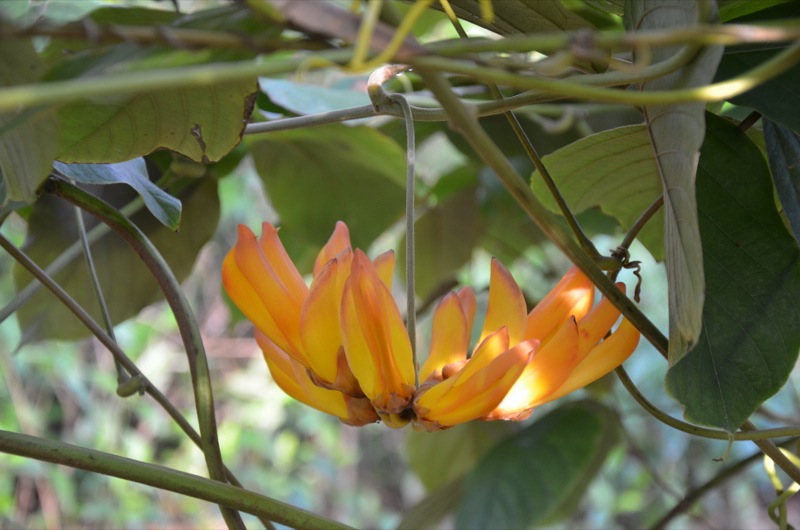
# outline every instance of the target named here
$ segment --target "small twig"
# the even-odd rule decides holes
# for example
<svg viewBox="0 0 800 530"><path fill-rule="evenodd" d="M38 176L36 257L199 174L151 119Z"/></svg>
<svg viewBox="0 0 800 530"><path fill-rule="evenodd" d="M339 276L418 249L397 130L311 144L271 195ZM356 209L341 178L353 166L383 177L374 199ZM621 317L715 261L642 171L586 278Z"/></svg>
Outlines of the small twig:
<svg viewBox="0 0 800 530"><path fill-rule="evenodd" d="M687 493L680 502L654 524L650 528L650 530L664 530L671 521L680 515L686 512L701 498L706 494L714 490L743 471L749 466L763 457L763 453L759 451L746 458L722 470L708 481ZM777 445L780 447L786 447L798 441L797 436L784 441Z"/></svg>

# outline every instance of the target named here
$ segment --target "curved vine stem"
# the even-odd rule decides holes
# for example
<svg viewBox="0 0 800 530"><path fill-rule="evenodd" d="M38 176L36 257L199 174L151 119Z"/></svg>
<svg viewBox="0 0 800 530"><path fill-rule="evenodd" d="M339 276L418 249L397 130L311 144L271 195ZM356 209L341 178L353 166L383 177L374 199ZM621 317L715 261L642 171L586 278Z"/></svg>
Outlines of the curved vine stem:
<svg viewBox="0 0 800 530"><path fill-rule="evenodd" d="M350 527L284 503L241 488L162 466L142 462L103 452L46 439L0 430L0 451L124 479L215 503L232 511L237 510L264 518L273 518L276 522L295 528L312 528L334 530L352 530Z"/></svg>
<svg viewBox="0 0 800 530"><path fill-rule="evenodd" d="M218 441L212 389L207 361L200 333L190 307L184 296L179 284L171 270L155 247L135 225L118 211L103 201L62 180L50 179L45 186L45 191L60 197L92 214L106 224L126 241L142 260L153 275L163 291L177 322L186 352L192 380L203 451L210 476L215 480L226 481L226 475ZM245 528L239 514L227 508L221 507L222 513L229 528Z"/></svg>
<svg viewBox="0 0 800 530"><path fill-rule="evenodd" d="M75 315L78 319L111 353L115 360L132 376L129 382L117 388L117 393L122 397L138 392L144 392L151 396L165 411L198 448L203 449L202 438L182 414L156 386L140 371L138 367L122 350L118 345L82 307L44 270L43 270L26 255L0 234L0 247L36 278L37 284L46 288L69 310ZM238 487L243 486L226 466L225 472L229 482ZM262 517L261 521L268 530L274 528L270 520Z"/></svg>

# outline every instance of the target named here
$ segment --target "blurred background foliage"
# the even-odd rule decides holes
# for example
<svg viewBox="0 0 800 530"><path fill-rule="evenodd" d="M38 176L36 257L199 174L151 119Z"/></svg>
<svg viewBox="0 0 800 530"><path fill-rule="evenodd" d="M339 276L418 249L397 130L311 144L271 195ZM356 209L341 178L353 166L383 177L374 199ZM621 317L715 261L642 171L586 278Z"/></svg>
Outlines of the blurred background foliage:
<svg viewBox="0 0 800 530"><path fill-rule="evenodd" d="M466 527L494 522L553 528L640 528L653 526L689 492L758 450L746 442L735 444L725 462L726 442L690 437L662 425L643 411L611 377L539 410L523 424L468 424L434 434L391 430L378 425L355 429L291 400L272 382L248 323L223 294L218 271L241 223L257 230L264 219L282 226L280 234L291 256L306 273L337 219L348 222L354 244L375 253L403 246L404 128L398 119L382 117L314 128L255 135L216 163L204 166L160 152L145 157L153 181L171 171L184 203L180 239L169 239L187 296L199 322L210 360L223 459L247 488L360 528ZM56 315L37 327L49 294L42 293L0 324L0 428L64 441L204 475L204 456L150 399L137 396L122 399L116 396L116 375L111 357L96 340L67 341L77 329L69 316ZM490 256L499 256L515 275L531 304L542 297L568 267L568 261L545 239L463 141L444 123L418 123L418 295L426 306L419 319L423 345L430 327L431 302L458 282L473 285L485 306ZM108 477L3 454L0 458L0 528L215 528L225 526L216 507L205 502ZM103 281L117 291L124 285L144 294L131 306L118 309L116 333L120 346L187 417L195 418L189 375L174 319L163 302L155 303L132 267L133 254L119 258ZM315 113L367 103L366 78L327 70L279 79L261 79L254 117L258 120ZM669 528L766 528L772 525L765 508L776 495L758 459L670 523ZM641 123L641 115L623 106L566 104L522 113L523 126L543 156L594 132ZM95 0L67 1L6 0L0 8L10 18L71 21L107 6L172 10L171 2ZM53 243L67 239L50 231L60 222L48 217L32 237L38 214L57 215L41 202L8 218L0 230L16 244L43 248L43 261L61 252ZM625 366L643 393L663 410L680 417L681 407L663 392L665 365L645 341ZM665 272L645 247L636 242L631 255L642 262L643 290L641 310L665 332L667 325ZM589 207L578 218L601 252L616 247L624 233L615 217ZM756 413L762 428L794 422L778 411L799 409L795 372L787 386ZM482 119L482 123L524 176L533 171L503 117ZM0 260L0 300L11 300L25 281L5 255ZM415 29L419 36L456 37L439 13L429 13ZM493 512L469 512L489 490L502 499ZM225 2L180 1L183 11L200 11ZM744 111L727 102L719 112L736 116ZM790 520L800 519L800 503L789 502ZM618 17L607 15L601 26L622 27ZM519 471L520 446L530 465ZM141 212L142 223L157 226L148 212ZM559 451L586 458L558 460ZM547 489L556 477L564 480L553 492ZM622 274L630 287L636 278Z"/></svg>

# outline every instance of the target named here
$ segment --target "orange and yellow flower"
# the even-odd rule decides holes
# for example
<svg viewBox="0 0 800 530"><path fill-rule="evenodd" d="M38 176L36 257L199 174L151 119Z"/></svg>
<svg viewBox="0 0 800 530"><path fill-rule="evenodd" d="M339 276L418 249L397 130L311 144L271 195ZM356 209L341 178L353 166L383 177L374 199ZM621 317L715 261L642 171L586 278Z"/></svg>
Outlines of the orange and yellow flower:
<svg viewBox="0 0 800 530"><path fill-rule="evenodd" d="M435 310L429 356L416 374L411 343L400 312L390 292L394 263L393 253L386 253L372 261L362 252L351 248L347 227L341 221L315 261L311 286L307 286L286 253L274 226L265 222L260 240L248 229L240 226L238 242L223 262L223 283L231 299L256 326L256 338L275 381L289 396L356 426L381 420L398 429L412 420L416 427L432 431L474 420L523 420L538 406L585 386L619 366L635 349L640 335L626 319L609 335L620 314L606 298L593 307L595 286L574 266L545 298L529 314L520 288L501 262L493 259L487 311L477 345L469 356L469 339L476 310L476 297L469 287L445 296ZM416 389L417 374L422 384Z"/></svg>

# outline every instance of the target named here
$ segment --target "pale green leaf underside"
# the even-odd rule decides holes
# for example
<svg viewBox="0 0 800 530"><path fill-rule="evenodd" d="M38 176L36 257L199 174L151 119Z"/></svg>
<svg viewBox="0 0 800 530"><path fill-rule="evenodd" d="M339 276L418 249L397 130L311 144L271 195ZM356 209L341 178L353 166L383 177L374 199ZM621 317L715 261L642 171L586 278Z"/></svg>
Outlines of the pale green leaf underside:
<svg viewBox="0 0 800 530"><path fill-rule="evenodd" d="M505 0L493 2L494 14L494 20L488 24L481 16L480 4L478 0L451 0L450 2L459 18L487 28L502 35L579 29L592 27L590 23L565 7L559 1L525 0Z"/></svg>
<svg viewBox="0 0 800 530"><path fill-rule="evenodd" d="M180 224L181 202L177 199L151 182L149 178L144 158L136 158L132 160L115 164L67 164L55 162L53 166L63 174L81 183L88 184L102 185L123 183L132 187L142 198L146 206L155 217L163 224L173 230L177 230Z"/></svg>
<svg viewBox="0 0 800 530"><path fill-rule="evenodd" d="M645 125L630 125L604 131L583 138L544 157L543 161L570 209L575 215L597 206L605 213L617 219L623 229L627 230L633 225L647 207L657 199L661 192L658 169L650 143L650 138ZM663 213L658 213L640 233L639 238L656 259L663 260ZM532 177L532 188L536 196L553 212L560 213L557 203L538 174L534 173Z"/></svg>
<svg viewBox="0 0 800 530"><path fill-rule="evenodd" d="M697 161L705 130L704 107L702 103L660 106L652 105L643 108L664 189L665 233L665 248L668 285L670 341L669 360L672 365L685 355L696 343L701 331L705 281L702 267L703 253L698 225L695 186ZM673 28L696 24L698 20L698 7L696 3L672 0L642 0L628 4L626 26L639 30ZM722 46L706 47L684 67L666 76L643 84L642 90L666 90L704 85L712 80L723 51ZM654 63L660 62L679 52L680 46L654 48L649 60Z"/></svg>

